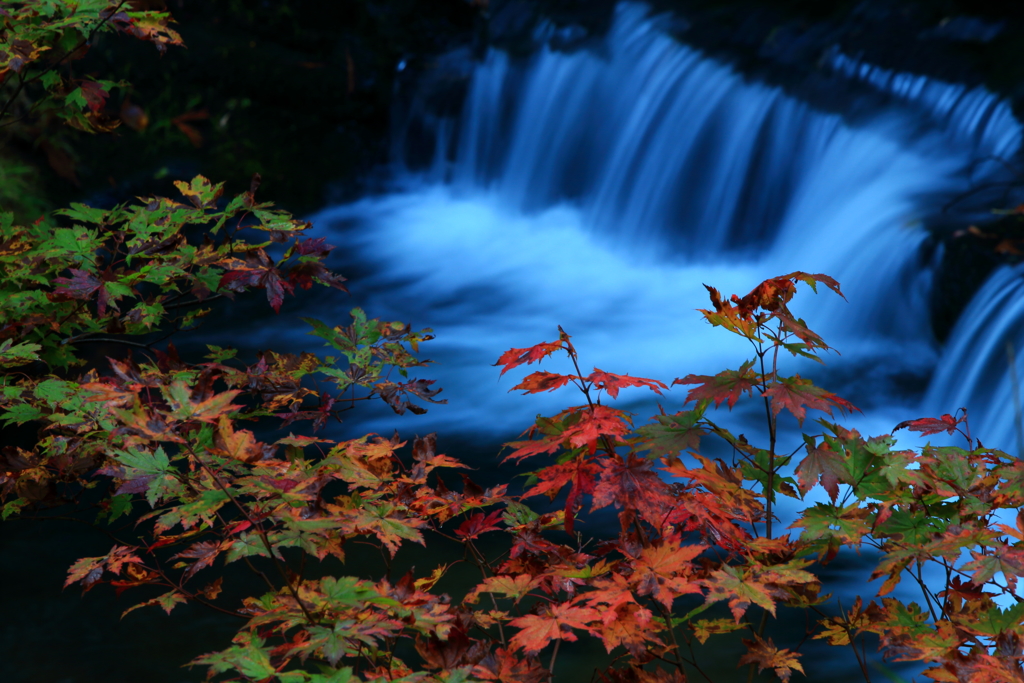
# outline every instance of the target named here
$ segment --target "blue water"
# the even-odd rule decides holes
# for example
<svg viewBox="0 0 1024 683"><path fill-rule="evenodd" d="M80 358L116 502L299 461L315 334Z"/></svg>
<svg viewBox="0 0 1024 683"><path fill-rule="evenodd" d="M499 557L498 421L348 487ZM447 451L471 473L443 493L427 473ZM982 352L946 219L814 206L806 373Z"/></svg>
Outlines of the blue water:
<svg viewBox="0 0 1024 683"><path fill-rule="evenodd" d="M857 116L820 112L773 87L759 84L675 41L641 5L624 4L602 44L567 54L542 45L526 60L493 50L474 68L462 113L456 118L427 121L437 141L432 167L411 171L396 163L390 192L322 211L313 221L365 275L355 283L360 302L376 315L433 327L438 339L423 348L438 364L421 374L438 379L450 402L417 419L415 429L506 436L527 427L538 412L553 412L576 400L564 393L527 397L506 393L525 372L513 371L500 380L492 364L503 351L555 338L559 323L573 336L584 366L665 380L737 366L750 354L744 343L704 324L694 309L709 305L703 283L742 294L767 277L799 270L828 273L841 281L848 303L829 293L799 295L794 308L843 355L831 357L824 375L814 366L796 365L865 410L853 423L865 433L886 433L900 420L920 416L921 399L905 378L927 382L943 353L932 337L927 308L931 271L921 254L926 224L950 198L997 175L1020 144L1021 128L1006 103L985 91L882 70L835 52L823 67L837 92L870 91L883 104ZM264 330L260 346L310 346L298 328ZM353 429L410 429L412 424L382 413ZM622 395L643 419L658 409L639 389ZM316 314L339 324L347 311L344 303ZM678 409L685 395L679 387L663 399L666 409ZM948 396L933 387L928 406L941 406Z"/></svg>

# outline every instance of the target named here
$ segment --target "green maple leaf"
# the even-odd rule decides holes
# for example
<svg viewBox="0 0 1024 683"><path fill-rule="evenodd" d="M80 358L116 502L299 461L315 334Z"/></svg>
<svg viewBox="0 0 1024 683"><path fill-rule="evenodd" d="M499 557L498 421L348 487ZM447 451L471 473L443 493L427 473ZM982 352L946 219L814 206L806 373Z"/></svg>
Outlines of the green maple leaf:
<svg viewBox="0 0 1024 683"><path fill-rule="evenodd" d="M269 557L266 547L258 533L251 532L242 532L226 552L223 559L226 564L242 558L256 556ZM280 560L284 560L279 551L275 548L275 556Z"/></svg>
<svg viewBox="0 0 1024 683"><path fill-rule="evenodd" d="M396 553L402 539L409 540L425 546L425 541L418 527L426 525L426 520L416 517L409 517L399 516L394 505L387 503L382 503L377 505L369 504L352 514L352 521L359 532L371 533L384 543L392 556Z"/></svg>
<svg viewBox="0 0 1024 683"><path fill-rule="evenodd" d="M927 544L936 535L941 535L948 524L938 516L936 511L931 510L927 513L912 513L908 511L897 510L892 512L890 516L881 524L877 525L874 533L880 537L890 538L904 546L920 547Z"/></svg>
<svg viewBox="0 0 1024 683"><path fill-rule="evenodd" d="M704 582L708 589L707 602L726 600L736 623L740 620L750 604L756 604L775 616L775 602L769 593L767 586L757 580L748 572L741 567L727 565L712 572L709 578Z"/></svg>
<svg viewBox="0 0 1024 683"><path fill-rule="evenodd" d="M666 455L676 455L685 450L699 450L701 437L708 432L699 422L703 416L706 408L710 403L710 398L699 401L695 410L679 412L673 415L657 415L653 417L659 424L645 425L636 430L645 439L645 443L653 456Z"/></svg>
<svg viewBox="0 0 1024 683"><path fill-rule="evenodd" d="M1024 576L1024 549L1008 546L1004 546L996 549L993 554L987 555L971 550L973 560L962 567L961 570L967 572L973 572L972 582L980 585L993 578L996 573L1002 572L1011 590L1015 587L1017 577Z"/></svg>
<svg viewBox="0 0 1024 683"><path fill-rule="evenodd" d="M156 598L140 603L129 608L122 613L121 618L133 611L140 608L150 606L159 606L169 615L176 605L188 602L187 598L181 593L177 591L171 591Z"/></svg>
<svg viewBox="0 0 1024 683"><path fill-rule="evenodd" d="M397 607L400 603L393 599L380 594L372 584L351 576L326 577L321 580L320 587L325 597L332 609L341 609L369 604L374 604L387 607Z"/></svg>
<svg viewBox="0 0 1024 683"><path fill-rule="evenodd" d="M976 633L993 636L997 636L1005 632L1018 629L1024 621L1024 603L1018 603L1004 610L996 604L988 609L979 613L965 626Z"/></svg>
<svg viewBox="0 0 1024 683"><path fill-rule="evenodd" d="M19 403L4 409L2 414L0 414L0 419L7 425L14 424L21 425L41 418L45 415L38 407L24 403Z"/></svg>
<svg viewBox="0 0 1024 683"><path fill-rule="evenodd" d="M132 479L136 476L161 474L170 470L170 461L162 447L157 447L153 452L141 451L137 449L124 450L115 450L115 459L130 468L126 473L126 479Z"/></svg>
<svg viewBox="0 0 1024 683"><path fill-rule="evenodd" d="M193 660L192 664L208 665L213 673L223 673L230 670L235 670L248 678L258 680L269 679L276 676L276 669L271 663L269 655L270 648L265 647L265 641L261 638L244 632L235 638L236 642L241 641L241 645L235 645L225 651L208 654Z"/></svg>
<svg viewBox="0 0 1024 683"><path fill-rule="evenodd" d="M804 510L800 518L791 524L789 528L804 528L800 536L801 540L834 542L840 545L859 543L862 537L871 532L867 522L868 510L860 507L858 501L841 508L835 505L820 503Z"/></svg>
<svg viewBox="0 0 1024 683"><path fill-rule="evenodd" d="M214 514L230 500L226 492L219 489L203 490L198 499L177 506L160 516L155 526L156 530L160 532L167 530L180 523L183 528L187 530L202 522L212 527L212 521Z"/></svg>

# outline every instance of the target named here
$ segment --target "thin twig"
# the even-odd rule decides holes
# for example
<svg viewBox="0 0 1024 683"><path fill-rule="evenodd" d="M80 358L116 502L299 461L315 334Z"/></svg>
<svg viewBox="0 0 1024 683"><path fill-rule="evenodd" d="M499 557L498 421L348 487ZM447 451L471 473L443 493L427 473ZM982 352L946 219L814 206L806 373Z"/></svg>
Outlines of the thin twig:
<svg viewBox="0 0 1024 683"><path fill-rule="evenodd" d="M103 337L93 337L83 335L67 338L61 341L61 345L91 343L109 343L120 344L144 349L151 350L152 344L146 344L125 340Z"/></svg>
<svg viewBox="0 0 1024 683"><path fill-rule="evenodd" d="M186 442L185 446L189 452L196 460L202 468L208 472L216 484L252 526L261 538L271 560L284 580L287 589L310 624L317 624L319 620L315 619L300 598L281 562L275 554L275 550L261 524L254 520L247 509L238 501L207 463L196 454L190 443Z"/></svg>
<svg viewBox="0 0 1024 683"><path fill-rule="evenodd" d="M167 310L175 308L180 308L200 304L204 304L210 301L225 298L225 294L217 294L201 300L197 299L173 304L165 305L163 309Z"/></svg>
<svg viewBox="0 0 1024 683"><path fill-rule="evenodd" d="M548 668L548 680L551 681L553 680L554 670L555 665L561 642L561 639L557 639L555 644Z"/></svg>

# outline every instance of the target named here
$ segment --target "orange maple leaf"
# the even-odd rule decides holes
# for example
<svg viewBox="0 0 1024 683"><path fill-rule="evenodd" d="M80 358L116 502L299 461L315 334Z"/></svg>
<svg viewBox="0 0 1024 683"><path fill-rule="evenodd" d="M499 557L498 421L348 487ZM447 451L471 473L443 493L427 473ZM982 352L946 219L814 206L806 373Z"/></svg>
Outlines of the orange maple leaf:
<svg viewBox="0 0 1024 683"><path fill-rule="evenodd" d="M776 674L783 683L788 683L794 670L804 674L803 668L799 661L800 654L786 649L778 649L773 643L771 638L764 640L755 635L755 640L742 640L748 649L747 653L740 658L738 666L749 664L757 664L759 672L769 668L774 669Z"/></svg>
<svg viewBox="0 0 1024 683"><path fill-rule="evenodd" d="M659 545L654 545L644 548L634 562L634 574L632 578L637 580L637 593L641 595L650 595L667 609L671 610L674 598L686 594L701 593L700 584L689 580L693 568L692 561L708 547L702 545L681 545L679 537L668 537Z"/></svg>
<svg viewBox="0 0 1024 683"><path fill-rule="evenodd" d="M522 629L511 638L511 644L517 649L522 649L529 655L535 655L552 641L558 639L576 642L577 636L573 633L573 629L580 629L596 635L595 630L587 624L600 620L601 614L598 610L586 607L574 607L569 603L557 603L544 609L543 613L536 615L528 615L512 620L509 625Z"/></svg>

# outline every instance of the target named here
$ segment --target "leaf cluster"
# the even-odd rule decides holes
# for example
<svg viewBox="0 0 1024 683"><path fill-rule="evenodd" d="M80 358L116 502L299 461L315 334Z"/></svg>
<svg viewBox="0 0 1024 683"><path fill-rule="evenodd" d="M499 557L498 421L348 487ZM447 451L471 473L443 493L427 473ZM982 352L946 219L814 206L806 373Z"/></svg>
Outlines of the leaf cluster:
<svg viewBox="0 0 1024 683"><path fill-rule="evenodd" d="M75 67L105 34L122 34L152 44L162 55L168 47L183 44L179 35L172 27L169 14L128 0L33 0L6 2L0 10L0 138L8 149L3 158L7 169L0 185L0 200L22 213L35 207L36 202L24 195L37 193L25 179L31 174L14 152L13 147L41 151L51 168L63 178L77 185L76 156L72 142L73 130L88 133L110 133L126 119L114 113L108 102L114 91L128 88L127 82L101 78ZM20 179L23 192L17 192Z"/></svg>

